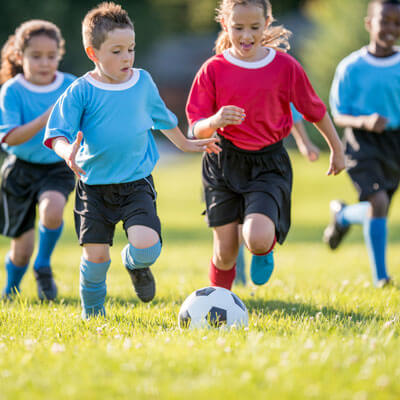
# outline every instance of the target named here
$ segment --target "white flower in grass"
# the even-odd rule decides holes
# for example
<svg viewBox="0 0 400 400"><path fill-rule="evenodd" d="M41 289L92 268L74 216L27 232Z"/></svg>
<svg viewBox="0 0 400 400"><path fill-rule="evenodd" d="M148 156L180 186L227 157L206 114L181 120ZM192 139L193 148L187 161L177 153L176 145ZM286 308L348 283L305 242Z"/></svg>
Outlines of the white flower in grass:
<svg viewBox="0 0 400 400"><path fill-rule="evenodd" d="M132 340L128 338L127 337L124 341L123 346L124 350L125 348L126 350L131 348L132 346Z"/></svg>
<svg viewBox="0 0 400 400"><path fill-rule="evenodd" d="M304 347L306 349L310 349L314 347L314 341L313 343L312 339L309 339L305 342Z"/></svg>
<svg viewBox="0 0 400 400"><path fill-rule="evenodd" d="M7 346L6 345L4 342L0 342L0 350L6 349Z"/></svg>
<svg viewBox="0 0 400 400"><path fill-rule="evenodd" d="M50 350L53 354L61 353L65 352L65 345L63 344L57 343L53 343Z"/></svg>
<svg viewBox="0 0 400 400"><path fill-rule="evenodd" d="M29 338L24 340L24 344L27 349L32 349L37 342L37 341L38 340L34 339Z"/></svg>
<svg viewBox="0 0 400 400"><path fill-rule="evenodd" d="M389 387L390 382L390 378L386 375L381 375L383 376L378 377L376 382L376 386L380 389L385 389L388 385Z"/></svg>
<svg viewBox="0 0 400 400"><path fill-rule="evenodd" d="M136 344L135 348L138 349L142 347L143 346L142 343L141 344L140 342Z"/></svg>
<svg viewBox="0 0 400 400"><path fill-rule="evenodd" d="M216 341L216 343L218 346L222 346L221 347L225 345L226 341L226 339L222 337L218 337Z"/></svg>

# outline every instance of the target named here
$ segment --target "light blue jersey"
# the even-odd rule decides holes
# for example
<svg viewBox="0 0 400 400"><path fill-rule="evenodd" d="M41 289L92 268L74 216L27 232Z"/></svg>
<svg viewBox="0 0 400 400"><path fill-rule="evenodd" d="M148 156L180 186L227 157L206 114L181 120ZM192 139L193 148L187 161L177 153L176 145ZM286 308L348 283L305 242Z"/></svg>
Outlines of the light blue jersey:
<svg viewBox="0 0 400 400"><path fill-rule="evenodd" d="M368 53L367 48L365 47L355 52L354 52L340 62L337 68L330 94L330 103L333 115L344 114L355 116L366 115L377 113L389 120L387 128L396 129L400 128L400 52L388 57L381 58L375 57Z"/></svg>
<svg viewBox="0 0 400 400"><path fill-rule="evenodd" d="M290 104L291 111L292 113L293 123L296 123L302 120L303 118L302 116L297 110L291 102Z"/></svg>
<svg viewBox="0 0 400 400"><path fill-rule="evenodd" d="M0 110L1 114L0 137L1 143L8 133L17 127L30 122L40 116L52 106L72 82L77 78L72 75L57 71L55 80L50 85L35 85L27 81L22 74L18 74L3 85L0 92ZM45 129L43 128L32 138L26 142L15 146L9 146L5 143L2 144L4 150L20 159L33 163L46 164L63 161L54 152L43 146L43 141Z"/></svg>
<svg viewBox="0 0 400 400"><path fill-rule="evenodd" d="M76 163L87 173L80 178L85 183L90 185L124 183L138 180L150 175L159 157L151 129L171 129L177 126L177 117L167 109L159 94L158 90L149 73L141 69L133 69L132 77L126 82L119 84L106 84L92 78L89 73L76 80L61 97L57 102L48 121L45 137L45 144L49 147L52 138L63 136L71 143L75 140L78 131L83 131L83 139L81 147L76 157Z"/></svg>

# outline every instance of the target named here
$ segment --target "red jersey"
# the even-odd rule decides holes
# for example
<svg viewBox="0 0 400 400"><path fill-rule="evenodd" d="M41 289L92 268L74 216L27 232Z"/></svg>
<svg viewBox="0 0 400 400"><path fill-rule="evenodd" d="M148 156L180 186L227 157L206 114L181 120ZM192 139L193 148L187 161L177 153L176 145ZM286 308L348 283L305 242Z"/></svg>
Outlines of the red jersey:
<svg viewBox="0 0 400 400"><path fill-rule="evenodd" d="M285 53L269 48L269 53L264 59L254 62L246 62L232 56L228 50L207 60L196 75L189 96L186 108L187 115L190 127L196 122L214 115L223 106L232 105L244 108L246 115L245 120L239 125L231 125L218 129L218 133L226 138L239 148L250 150L258 150L281 140L290 134L293 123L290 102L309 122L318 122L323 118L326 112L326 107L312 87L301 65L292 57Z"/></svg>

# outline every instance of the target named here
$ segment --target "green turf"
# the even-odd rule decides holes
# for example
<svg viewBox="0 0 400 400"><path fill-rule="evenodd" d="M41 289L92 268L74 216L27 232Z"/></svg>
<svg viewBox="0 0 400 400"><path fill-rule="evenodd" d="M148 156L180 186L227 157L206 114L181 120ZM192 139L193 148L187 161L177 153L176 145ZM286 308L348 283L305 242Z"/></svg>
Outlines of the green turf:
<svg viewBox="0 0 400 400"><path fill-rule="evenodd" d="M248 329L228 331L220 330L180 331L177 326L177 314L181 303L193 290L208 285L207 272L212 247L211 234L202 217L200 160L198 156L180 155L174 163L161 163L155 173L159 211L163 226L164 251L153 269L157 280L157 297L150 305L142 305L134 296L129 277L121 264L119 252L127 241L120 225L116 235L108 278L107 317L84 322L80 320L79 287L79 268L80 250L75 237L72 221L72 201L68 206L64 233L54 255L53 262L60 294L58 302L42 305L37 300L32 270L24 278L21 297L12 303L0 302L0 399L220 399L399 399L400 392L399 290L397 286L381 290L372 288L367 255L364 247L361 228L354 227L339 250L331 253L321 242L322 231L329 219L328 204L331 198L340 198L352 202L356 200L355 192L345 174L338 177L325 177L328 164L326 156L312 165L296 154L292 154L294 173L292 228L286 243L275 250L276 270L266 287L239 287L233 289L246 303L251 316ZM400 281L400 202L396 197L390 214L388 260L390 272L395 280ZM10 241L0 238L0 256L4 258ZM0 268L0 285L4 283L4 269Z"/></svg>

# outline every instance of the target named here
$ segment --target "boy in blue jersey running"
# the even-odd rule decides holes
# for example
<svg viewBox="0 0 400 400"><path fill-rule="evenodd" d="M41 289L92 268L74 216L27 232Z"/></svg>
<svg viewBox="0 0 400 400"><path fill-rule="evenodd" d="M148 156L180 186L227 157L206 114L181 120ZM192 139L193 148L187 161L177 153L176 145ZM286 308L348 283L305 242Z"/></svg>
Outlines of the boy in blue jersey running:
<svg viewBox="0 0 400 400"><path fill-rule="evenodd" d="M358 192L360 203L349 205L334 199L330 204L332 220L324 232L324 241L333 249L337 248L352 224L362 224L371 265L375 287L383 287L391 281L387 272L385 255L387 244L387 216L392 197L397 189L400 179L400 53L394 45L400 36L400 0L371 0L368 6L368 14L365 20L365 25L370 37L370 43L342 60L337 69L331 90L330 101L335 122L338 126L345 127L345 150L347 158L347 170Z"/></svg>
<svg viewBox="0 0 400 400"><path fill-rule="evenodd" d="M111 262L109 248L113 243L115 225L122 220L129 242L122 251L122 261L130 275L138 297L145 302L151 301L155 294L155 282L150 267L161 253L161 226L156 210L156 193L151 173L159 157L151 129L160 129L180 150L196 152L206 151L218 153L221 149L215 144L217 139L201 140L187 140L178 127L175 115L165 106L149 73L141 69L132 68L134 60L135 36L133 25L127 13L120 6L111 2L101 4L87 13L83 21L83 42L87 55L95 64L95 69L75 81L56 103L48 122L44 143L62 157L79 178L76 191L75 214L76 231L83 249L80 267L80 292L84 319L97 315L105 315L104 305L106 293L106 274Z"/></svg>

